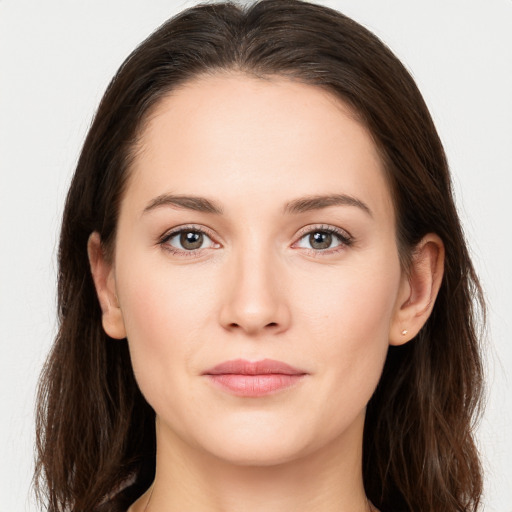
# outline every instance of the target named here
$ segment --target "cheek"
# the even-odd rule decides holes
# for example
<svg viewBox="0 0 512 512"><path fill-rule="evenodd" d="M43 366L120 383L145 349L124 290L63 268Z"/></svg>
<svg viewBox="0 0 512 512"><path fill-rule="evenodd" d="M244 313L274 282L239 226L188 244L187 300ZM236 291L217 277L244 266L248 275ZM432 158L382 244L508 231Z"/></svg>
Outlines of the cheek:
<svg viewBox="0 0 512 512"><path fill-rule="evenodd" d="M324 337L350 341L358 346L379 342L387 343L387 338L400 282L400 270L398 263L394 265L378 265L352 266L341 269L336 268L322 276L313 274L304 277L309 281L293 292L301 312L296 316L306 319L320 340Z"/></svg>
<svg viewBox="0 0 512 512"><path fill-rule="evenodd" d="M322 379L326 402L330 404L328 413L333 415L333 426L355 415L365 407L379 381L389 345L389 330L400 280L400 269L398 263L394 265L371 265L341 270L337 269L336 275L322 281L316 280L313 299L297 291L297 296L301 298L302 308L303 330L310 333L309 341L313 346L314 355L318 364L317 375Z"/></svg>
<svg viewBox="0 0 512 512"><path fill-rule="evenodd" d="M200 349L203 337L201 335L206 319L210 318L211 301L207 294L209 288L201 287L201 281L198 276L192 279L188 278L181 272L171 272L169 266L157 263L137 265L136 259L131 259L126 266L119 265L118 280L122 284L119 293L134 372L141 391L152 406L158 410L159 402L172 404L176 398L175 389L184 389L185 381L197 370L194 366L194 356Z"/></svg>

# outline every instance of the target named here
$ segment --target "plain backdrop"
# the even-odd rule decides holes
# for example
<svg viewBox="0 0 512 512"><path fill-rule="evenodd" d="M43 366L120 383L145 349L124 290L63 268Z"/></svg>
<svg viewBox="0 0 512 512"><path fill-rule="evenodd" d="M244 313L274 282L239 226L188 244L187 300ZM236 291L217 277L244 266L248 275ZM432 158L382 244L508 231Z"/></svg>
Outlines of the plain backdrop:
<svg viewBox="0 0 512 512"><path fill-rule="evenodd" d="M142 39L173 14L192 3L173 0L0 0L0 400L0 507L2 511L37 511L30 489L33 460L33 414L36 380L55 333L56 247L64 198L84 137L105 87L124 58ZM511 241L512 231L512 0L332 0L321 2L338 9L370 28L394 50L414 76L431 110L447 152L453 175L456 196L467 237L489 301L489 332L486 352L488 404L477 434L486 472L485 510L489 512L512 512L512 386L510 380L512 361Z"/></svg>

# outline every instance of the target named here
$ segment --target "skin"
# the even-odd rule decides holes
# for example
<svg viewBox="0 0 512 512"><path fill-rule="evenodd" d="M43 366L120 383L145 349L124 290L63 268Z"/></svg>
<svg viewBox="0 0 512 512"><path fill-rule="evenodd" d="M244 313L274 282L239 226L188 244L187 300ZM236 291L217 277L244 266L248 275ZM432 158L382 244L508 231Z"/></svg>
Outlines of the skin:
<svg viewBox="0 0 512 512"><path fill-rule="evenodd" d="M361 445L366 405L378 383L389 344L406 343L417 333L429 315L442 278L443 246L437 235L428 235L417 247L408 273L401 268L397 246L394 207L383 168L371 137L347 106L318 88L278 78L263 80L232 73L199 78L174 91L157 106L144 130L121 207L113 261L104 257L97 232L88 240L91 267L103 313L103 327L112 338L128 338L134 371L142 392L156 412L157 466L154 486L131 507L129 512L212 511L295 511L352 512L369 510L363 487L361 469ZM217 388L202 373L217 364L237 357L253 361L269 358L285 362L307 373L298 384L265 397L239 397ZM342 194L367 205L333 204L304 211L284 211L297 198ZM164 194L208 198L222 209L222 214L194 210L177 204L154 204ZM205 231L202 248L190 251L180 245L179 236L162 241L171 231L181 228ZM309 234L337 228L349 242L334 235L328 249L313 248Z"/></svg>

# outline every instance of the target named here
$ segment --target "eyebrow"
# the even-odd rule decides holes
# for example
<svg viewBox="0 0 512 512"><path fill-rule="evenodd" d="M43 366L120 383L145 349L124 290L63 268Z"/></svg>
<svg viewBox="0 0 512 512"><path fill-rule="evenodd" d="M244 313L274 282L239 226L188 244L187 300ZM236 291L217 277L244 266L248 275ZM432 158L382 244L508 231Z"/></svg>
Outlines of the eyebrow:
<svg viewBox="0 0 512 512"><path fill-rule="evenodd" d="M361 200L346 194L330 194L328 195L317 195L302 197L286 203L284 210L284 214L298 214L313 210L317 210L333 206L350 206L359 208L372 217L371 209ZM217 202L203 197L167 194L163 194L150 201L148 205L144 208L143 214L160 207L167 206L175 207L219 215L223 215L223 209Z"/></svg>
<svg viewBox="0 0 512 512"><path fill-rule="evenodd" d="M144 209L143 214L163 206L168 206L182 208L207 213L222 215L223 211L222 207L214 201L203 197L165 194L163 194L150 201L150 202Z"/></svg>
<svg viewBox="0 0 512 512"><path fill-rule="evenodd" d="M368 206L361 200L349 195L343 194L332 194L328 195L314 195L296 199L286 204L284 209L285 213L291 213L298 214L313 210L323 209L332 206L350 206L359 208L369 215L373 216L372 212Z"/></svg>

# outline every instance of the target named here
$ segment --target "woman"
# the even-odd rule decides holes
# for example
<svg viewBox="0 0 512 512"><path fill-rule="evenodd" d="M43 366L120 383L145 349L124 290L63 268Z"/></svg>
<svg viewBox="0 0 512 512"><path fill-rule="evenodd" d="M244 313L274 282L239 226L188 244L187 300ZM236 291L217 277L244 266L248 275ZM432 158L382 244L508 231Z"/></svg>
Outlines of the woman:
<svg viewBox="0 0 512 512"><path fill-rule="evenodd" d="M162 26L128 57L107 90L84 145L66 203L59 255L60 330L41 383L38 428L38 478L46 483L49 510L208 511L212 510L431 511L477 510L481 489L481 472L472 437L472 419L480 397L481 369L473 308L481 302L480 288L469 258L453 201L445 155L428 112L412 78L386 47L364 28L333 10L293 0L265 0L245 9L229 4L211 4L189 9Z"/></svg>

